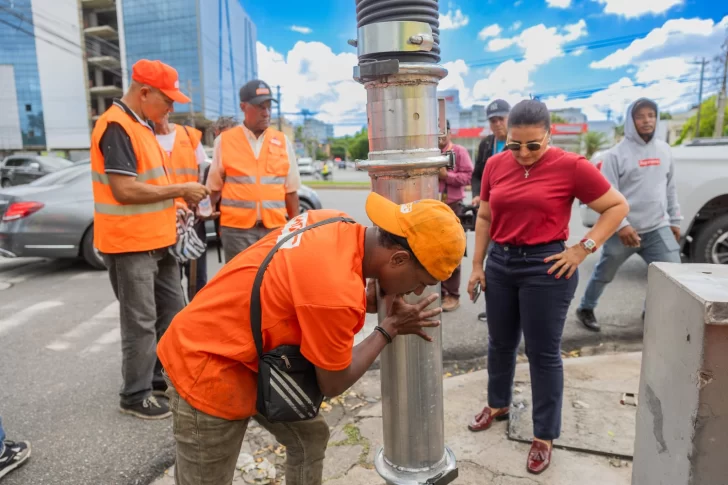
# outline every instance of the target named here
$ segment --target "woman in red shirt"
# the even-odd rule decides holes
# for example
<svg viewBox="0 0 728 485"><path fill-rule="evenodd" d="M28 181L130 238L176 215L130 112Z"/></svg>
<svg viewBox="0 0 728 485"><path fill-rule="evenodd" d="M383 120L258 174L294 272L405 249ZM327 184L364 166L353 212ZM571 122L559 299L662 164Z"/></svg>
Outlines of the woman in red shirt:
<svg viewBox="0 0 728 485"><path fill-rule="evenodd" d="M546 106L538 100L525 100L513 107L508 120L509 130L505 151L491 158L486 166L482 180L480 205L476 226L476 243L472 271L468 289L472 299L477 283L485 290L489 337L488 362L488 405L468 424L471 431L487 430L494 420L506 420L511 402L517 351L522 330L524 334L532 381L534 438L527 462L528 472L539 474L550 465L552 442L560 435L563 388L563 366L561 358L561 338L567 312L577 287L579 264L610 237L627 214L628 206L623 196L611 186L601 173L582 156L549 146L550 114ZM599 220L579 244L567 248L568 230L572 207L575 197L600 214ZM483 270L486 250L490 245L487 261Z"/></svg>

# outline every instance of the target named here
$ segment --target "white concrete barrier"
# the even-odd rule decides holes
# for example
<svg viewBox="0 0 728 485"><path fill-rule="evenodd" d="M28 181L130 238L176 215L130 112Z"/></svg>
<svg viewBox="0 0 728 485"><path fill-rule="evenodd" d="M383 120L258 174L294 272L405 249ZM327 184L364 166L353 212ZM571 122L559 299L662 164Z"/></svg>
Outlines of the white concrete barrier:
<svg viewBox="0 0 728 485"><path fill-rule="evenodd" d="M657 263L650 266L648 274L648 290L643 353L636 431L632 485L713 485L728 484L728 266L718 265Z"/></svg>

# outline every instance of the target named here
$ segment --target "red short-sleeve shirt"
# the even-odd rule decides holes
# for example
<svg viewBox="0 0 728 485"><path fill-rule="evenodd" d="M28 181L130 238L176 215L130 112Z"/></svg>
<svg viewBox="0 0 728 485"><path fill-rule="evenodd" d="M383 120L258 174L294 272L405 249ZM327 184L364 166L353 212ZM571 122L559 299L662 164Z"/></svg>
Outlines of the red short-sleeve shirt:
<svg viewBox="0 0 728 485"><path fill-rule="evenodd" d="M582 156L552 146L529 171L529 177L525 177L525 169L516 160L510 151L502 152L488 160L484 173L481 190L481 199L490 203L491 223L490 236L493 241L500 244L523 245L533 245L569 239L569 224L574 198L588 204L607 193L611 186L598 169Z"/></svg>

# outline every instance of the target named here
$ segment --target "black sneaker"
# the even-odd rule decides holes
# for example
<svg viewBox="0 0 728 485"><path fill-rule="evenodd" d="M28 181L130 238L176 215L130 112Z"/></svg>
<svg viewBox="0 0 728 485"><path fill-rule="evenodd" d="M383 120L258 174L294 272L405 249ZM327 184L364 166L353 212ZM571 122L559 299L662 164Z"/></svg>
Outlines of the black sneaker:
<svg viewBox="0 0 728 485"><path fill-rule="evenodd" d="M1 478L22 465L31 456L31 447L30 443L25 441L15 442L8 440L3 441L4 446L4 450L0 457L0 478Z"/></svg>
<svg viewBox="0 0 728 485"><path fill-rule="evenodd" d="M486 312L480 312L477 317L479 321L483 322L487 322L487 316Z"/></svg>
<svg viewBox="0 0 728 485"><path fill-rule="evenodd" d="M162 397L166 397L167 384L164 382L160 383L153 383L152 388L152 394L153 396Z"/></svg>
<svg viewBox="0 0 728 485"><path fill-rule="evenodd" d="M579 321L589 330L599 332L601 328L596 318L593 310L589 309L577 309L576 314Z"/></svg>
<svg viewBox="0 0 728 485"><path fill-rule="evenodd" d="M164 419L170 417L172 414L166 399L160 401L159 402L155 396L151 396L140 402L132 405L120 405L120 411L124 414L128 414L143 419L151 420Z"/></svg>

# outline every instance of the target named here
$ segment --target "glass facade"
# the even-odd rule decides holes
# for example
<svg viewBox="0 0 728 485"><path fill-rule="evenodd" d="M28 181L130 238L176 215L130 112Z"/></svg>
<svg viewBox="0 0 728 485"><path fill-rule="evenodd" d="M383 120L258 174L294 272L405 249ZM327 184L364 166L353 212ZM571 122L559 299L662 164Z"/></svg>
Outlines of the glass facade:
<svg viewBox="0 0 728 485"><path fill-rule="evenodd" d="M8 64L14 67L17 102L23 146L24 148L45 147L46 142L41 91L37 59L35 38L31 5L31 0L15 0L6 7L0 10L0 39L2 39L2 48L0 48L0 64Z"/></svg>
<svg viewBox="0 0 728 485"><path fill-rule="evenodd" d="M160 60L174 67L179 73L181 90L192 99L192 108L198 113L203 113L207 119L213 120L222 115L239 116L237 91L243 84L257 75L257 64L255 52L256 36L255 27L238 0L121 0L116 3L123 9L124 39L127 65L130 72L134 63L143 58ZM175 110L181 112L189 112L190 106L177 104ZM232 64L229 58L232 46ZM231 27L229 37L227 25Z"/></svg>

